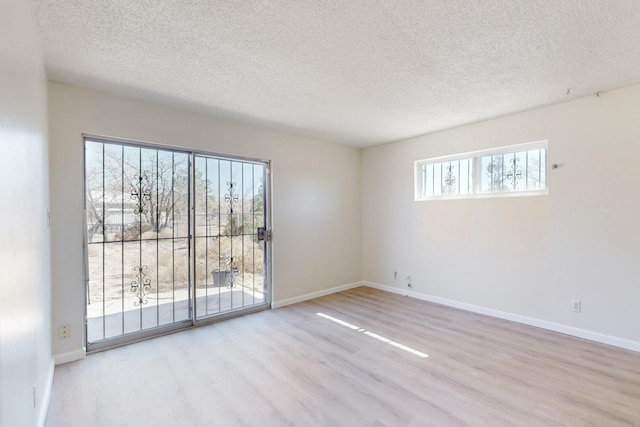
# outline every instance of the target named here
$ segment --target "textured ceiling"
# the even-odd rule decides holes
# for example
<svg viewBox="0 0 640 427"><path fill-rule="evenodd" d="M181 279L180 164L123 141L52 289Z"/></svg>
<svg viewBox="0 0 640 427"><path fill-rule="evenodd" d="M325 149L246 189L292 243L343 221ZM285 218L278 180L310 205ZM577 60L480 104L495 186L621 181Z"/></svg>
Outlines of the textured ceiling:
<svg viewBox="0 0 640 427"><path fill-rule="evenodd" d="M401 1L369 0L33 0L43 41L47 71L52 80L169 102L265 124L293 132L361 147L392 141L640 82L640 0L407 0Z"/></svg>

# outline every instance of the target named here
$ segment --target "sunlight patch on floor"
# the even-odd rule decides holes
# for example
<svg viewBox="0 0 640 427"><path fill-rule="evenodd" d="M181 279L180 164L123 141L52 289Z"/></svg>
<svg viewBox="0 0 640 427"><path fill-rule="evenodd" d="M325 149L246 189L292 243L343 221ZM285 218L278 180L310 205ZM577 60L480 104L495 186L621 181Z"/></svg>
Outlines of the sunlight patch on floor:
<svg viewBox="0 0 640 427"><path fill-rule="evenodd" d="M403 350L420 357L425 358L430 357L424 353L402 344L389 339L377 334L344 321L331 316L327 315L323 313L316 313L316 315L356 331L362 333L367 336L388 344L395 347Z"/></svg>

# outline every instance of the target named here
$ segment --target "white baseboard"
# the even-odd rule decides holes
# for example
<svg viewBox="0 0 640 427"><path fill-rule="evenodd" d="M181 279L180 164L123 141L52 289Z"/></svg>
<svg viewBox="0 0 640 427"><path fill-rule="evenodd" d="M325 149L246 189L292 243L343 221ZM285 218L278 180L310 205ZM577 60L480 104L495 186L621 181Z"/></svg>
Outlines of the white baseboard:
<svg viewBox="0 0 640 427"><path fill-rule="evenodd" d="M520 323L589 340L639 352L640 352L640 342L630 340L574 327L530 317L502 311L457 301L438 297L385 285L364 281L362 285L385 291L431 302L464 310Z"/></svg>
<svg viewBox="0 0 640 427"><path fill-rule="evenodd" d="M48 410L49 406L53 382L55 367L54 361L52 359L47 372L46 381L43 388L43 394L40 400L40 404L38 417L37 424L38 427L44 427L45 425Z"/></svg>
<svg viewBox="0 0 640 427"><path fill-rule="evenodd" d="M278 308L297 303L320 297L343 291L361 286L363 285L363 282L355 282L327 289L282 300L272 302L271 307L274 308Z"/></svg>
<svg viewBox="0 0 640 427"><path fill-rule="evenodd" d="M84 346L83 348L69 352L58 354L54 356L55 365L59 365L70 362L83 359L86 357L86 349Z"/></svg>

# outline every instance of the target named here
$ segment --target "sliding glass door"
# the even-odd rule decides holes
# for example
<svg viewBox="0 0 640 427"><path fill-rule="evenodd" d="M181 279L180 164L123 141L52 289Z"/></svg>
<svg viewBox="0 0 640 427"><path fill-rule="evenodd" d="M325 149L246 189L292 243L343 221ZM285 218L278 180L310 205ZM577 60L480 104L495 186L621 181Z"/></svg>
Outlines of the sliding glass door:
<svg viewBox="0 0 640 427"><path fill-rule="evenodd" d="M270 300L268 283L267 242L267 163L244 159L227 158L171 149L91 138L85 138L86 318L86 337L89 350L110 346L184 327L225 314L239 314L251 309L266 308Z"/></svg>

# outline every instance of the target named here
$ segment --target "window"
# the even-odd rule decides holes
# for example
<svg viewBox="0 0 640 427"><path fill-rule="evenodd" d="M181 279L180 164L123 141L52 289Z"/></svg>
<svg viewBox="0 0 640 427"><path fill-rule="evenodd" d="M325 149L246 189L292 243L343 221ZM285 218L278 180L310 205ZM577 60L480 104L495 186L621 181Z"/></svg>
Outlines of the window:
<svg viewBox="0 0 640 427"><path fill-rule="evenodd" d="M421 171L421 194L423 198L463 195L465 196L473 194L473 158L463 158L465 159L450 160L442 162L425 162L420 165Z"/></svg>
<svg viewBox="0 0 640 427"><path fill-rule="evenodd" d="M534 195L547 194L547 141L542 141L459 155L415 161L415 200L427 200L445 198L492 197L499 196Z"/></svg>

